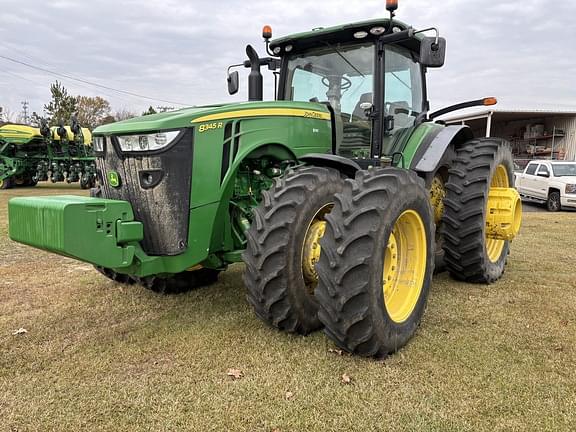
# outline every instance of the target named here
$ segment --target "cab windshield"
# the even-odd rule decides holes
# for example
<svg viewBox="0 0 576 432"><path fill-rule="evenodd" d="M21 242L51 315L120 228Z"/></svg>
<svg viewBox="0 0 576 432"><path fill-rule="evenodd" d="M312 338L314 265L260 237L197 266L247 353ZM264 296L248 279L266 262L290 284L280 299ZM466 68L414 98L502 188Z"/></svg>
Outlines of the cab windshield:
<svg viewBox="0 0 576 432"><path fill-rule="evenodd" d="M387 127L383 134L381 155L392 155L410 137L416 119L423 109L423 86L421 69L413 52L401 46L390 45L385 47L384 72L384 94L374 95L376 46L372 43L340 44L325 46L311 49L303 53L296 53L289 57L285 71L284 100L329 103L335 112L336 152L340 155L352 158L368 158L376 155L370 155L372 139L372 120L369 114L373 105L383 105L383 116L387 117ZM375 97L384 98L376 102Z"/></svg>
<svg viewBox="0 0 576 432"><path fill-rule="evenodd" d="M288 78L285 91L286 99L296 101L329 102L333 109L340 114L347 114L348 118L352 115L361 96L366 95L365 99L372 103L374 59L374 45L339 46L329 46L309 51L301 55L296 55L288 61Z"/></svg>
<svg viewBox="0 0 576 432"><path fill-rule="evenodd" d="M284 92L286 100L329 103L335 112L336 134L338 153L351 157L360 157L368 154L371 140L371 123L367 115L367 110L373 102L374 70L375 46L371 43L360 45L330 45L310 50L302 54L296 54L288 60L286 85Z"/></svg>

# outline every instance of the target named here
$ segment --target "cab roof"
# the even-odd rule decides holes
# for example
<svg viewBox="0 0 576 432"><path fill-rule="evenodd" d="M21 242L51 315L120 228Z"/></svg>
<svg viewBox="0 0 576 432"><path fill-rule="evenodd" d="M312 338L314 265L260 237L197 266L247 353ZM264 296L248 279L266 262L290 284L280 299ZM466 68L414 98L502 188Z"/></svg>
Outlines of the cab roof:
<svg viewBox="0 0 576 432"><path fill-rule="evenodd" d="M381 18L345 24L324 28L321 27L310 31L298 33L275 39L271 41L270 46L272 50L277 47L293 46L293 50L298 51L312 47L324 42L332 43L337 43L372 40L377 38L368 31L374 27L388 27L391 19ZM406 24L397 20L392 21L394 26L399 28L399 30L404 30L410 27ZM364 31L368 32L368 37L361 39L355 39L354 34L359 31Z"/></svg>

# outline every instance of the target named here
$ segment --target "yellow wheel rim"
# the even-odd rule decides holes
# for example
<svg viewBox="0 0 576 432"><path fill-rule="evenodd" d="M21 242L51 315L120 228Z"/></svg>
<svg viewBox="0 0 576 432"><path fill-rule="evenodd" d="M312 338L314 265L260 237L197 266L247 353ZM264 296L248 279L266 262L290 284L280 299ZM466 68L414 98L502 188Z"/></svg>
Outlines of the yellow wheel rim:
<svg viewBox="0 0 576 432"><path fill-rule="evenodd" d="M485 240L487 256L492 263L496 263L501 257L505 244L505 240L490 239L486 234ZM507 171L505 165L499 164L491 180L490 188L509 188L509 180ZM488 213L492 206L487 199L486 213Z"/></svg>
<svg viewBox="0 0 576 432"><path fill-rule="evenodd" d="M432 181L430 192L430 198L432 206L434 210L434 219L437 226L440 222L444 212L444 199L446 195L446 191L444 186L444 182L440 176L441 175L436 175Z"/></svg>
<svg viewBox="0 0 576 432"><path fill-rule="evenodd" d="M407 320L413 312L421 293L426 271L427 255L427 242L424 224L419 214L412 210L407 210L400 215L395 224L388 240L385 252L382 284L385 307L390 318L397 323L401 323Z"/></svg>
<svg viewBox="0 0 576 432"><path fill-rule="evenodd" d="M304 239L302 250L302 276L310 294L313 294L315 288L318 282L318 275L314 266L319 262L321 251L320 240L324 235L326 226L325 215L331 211L333 204L331 203L325 205L317 211L312 220L308 225Z"/></svg>

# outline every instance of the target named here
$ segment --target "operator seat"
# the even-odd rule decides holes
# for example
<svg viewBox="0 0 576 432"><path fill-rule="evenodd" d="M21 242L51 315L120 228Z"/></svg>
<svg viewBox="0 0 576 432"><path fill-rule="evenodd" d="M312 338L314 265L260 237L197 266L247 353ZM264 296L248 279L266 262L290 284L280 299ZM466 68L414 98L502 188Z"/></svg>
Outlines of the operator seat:
<svg viewBox="0 0 576 432"><path fill-rule="evenodd" d="M394 116L394 131L412 126L414 122L414 117L410 115L411 111L410 106L407 101L397 101L389 103L388 114Z"/></svg>
<svg viewBox="0 0 576 432"><path fill-rule="evenodd" d="M358 157L363 153L369 152L371 135L371 123L365 111L359 106L363 103L368 102L372 103L372 93L363 93L360 97L350 117L345 117L343 123L343 131L341 143L338 150L338 154L344 156L352 158Z"/></svg>
<svg viewBox="0 0 576 432"><path fill-rule="evenodd" d="M370 91L370 93L366 93L362 94L354 109L350 121L359 120L368 120L366 113L366 111L361 108L361 104L368 102L371 103L373 102L373 95Z"/></svg>

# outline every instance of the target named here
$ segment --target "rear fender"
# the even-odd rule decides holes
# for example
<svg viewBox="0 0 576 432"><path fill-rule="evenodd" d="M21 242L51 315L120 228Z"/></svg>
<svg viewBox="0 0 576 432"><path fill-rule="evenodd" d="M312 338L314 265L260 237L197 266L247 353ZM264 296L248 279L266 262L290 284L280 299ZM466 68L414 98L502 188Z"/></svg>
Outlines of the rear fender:
<svg viewBox="0 0 576 432"><path fill-rule="evenodd" d="M361 167L353 160L337 155L315 153L311 153L300 157L299 161L312 165L336 169L347 177L350 178L354 178L357 171L361 170Z"/></svg>
<svg viewBox="0 0 576 432"><path fill-rule="evenodd" d="M439 165L442 159L450 145L454 145L456 147L473 138L473 134L470 128L465 125L459 125L455 126L447 126L438 133L428 145L423 148L421 152L419 151L411 163L411 169L424 175L435 171Z"/></svg>

